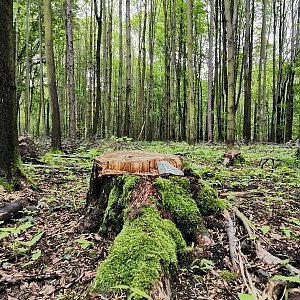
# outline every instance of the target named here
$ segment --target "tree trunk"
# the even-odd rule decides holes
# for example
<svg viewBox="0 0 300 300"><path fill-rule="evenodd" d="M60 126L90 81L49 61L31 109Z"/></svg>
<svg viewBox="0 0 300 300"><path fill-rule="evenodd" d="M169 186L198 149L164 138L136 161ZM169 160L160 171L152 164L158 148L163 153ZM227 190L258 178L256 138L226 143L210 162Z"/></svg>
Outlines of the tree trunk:
<svg viewBox="0 0 300 300"><path fill-rule="evenodd" d="M122 127L123 121L123 27L122 23L123 15L123 9L122 11L123 1L119 0L119 68L118 89L118 107L117 128L117 136L120 137L123 135L123 125Z"/></svg>
<svg viewBox="0 0 300 300"><path fill-rule="evenodd" d="M95 110L93 122L92 133L93 136L96 136L97 134L99 122L99 118L101 105L101 85L100 64L100 52L102 33L102 15L103 5L102 0L100 2L100 12L98 16L98 7L97 0L94 0L95 14L96 19L98 28L97 31L96 53L96 97Z"/></svg>
<svg viewBox="0 0 300 300"><path fill-rule="evenodd" d="M243 59L244 71L244 116L243 137L246 144L248 144L251 140L251 82L250 59L250 29L251 25L250 18L250 0L247 0L246 3L246 12L245 10L246 18L245 38L244 49Z"/></svg>
<svg viewBox="0 0 300 300"><path fill-rule="evenodd" d="M229 0L224 0L224 10L227 33L226 38L227 38L228 48L227 65L228 63L228 90L227 113L227 137L226 142L228 147L231 148L234 146L235 136L235 57L234 34L234 17L231 13L231 6ZM235 0L233 0L233 7L235 4Z"/></svg>
<svg viewBox="0 0 300 300"><path fill-rule="evenodd" d="M193 70L193 31L192 27L193 21L192 23L193 9L193 0L187 0L187 35L188 67L188 92L189 94L187 104L187 114L188 120L187 125L188 123L187 130L187 139L190 144L194 144L196 140L195 131L195 104L194 93Z"/></svg>
<svg viewBox="0 0 300 300"><path fill-rule="evenodd" d="M51 0L43 0L44 6L44 12L45 34L45 44L46 60L48 81L48 85L51 105L52 129L51 141L51 145L52 149L61 150L61 136L60 117L57 92L56 79L53 47L52 28L52 19Z"/></svg>
<svg viewBox="0 0 300 300"><path fill-rule="evenodd" d="M73 32L72 9L72 0L67 0L66 7L66 37L67 45L66 49L67 71L68 94L69 98L69 136L72 140L76 140L76 107L75 94L74 71L74 60L73 37Z"/></svg>
<svg viewBox="0 0 300 300"><path fill-rule="evenodd" d="M17 119L18 111L16 93L15 76L14 53L15 38L13 28L13 2L9 0L2 0L0 3L0 54L0 103L0 178L1 185L5 182L10 182L16 184L20 173L21 163L18 142Z"/></svg>
<svg viewBox="0 0 300 300"><path fill-rule="evenodd" d="M213 37L214 33L214 9L215 3L214 5L214 0L210 0L210 13L209 38L208 69L208 88L207 109L207 140L209 141L213 140L213 135L212 116L212 112L213 92L213 59L214 51L213 53L214 45Z"/></svg>
<svg viewBox="0 0 300 300"><path fill-rule="evenodd" d="M29 42L30 26L29 22L30 16L30 0L26 0L26 67L25 88L25 126L24 130L25 134L29 134L30 128L30 68L29 47Z"/></svg>
<svg viewBox="0 0 300 300"><path fill-rule="evenodd" d="M148 141L152 141L153 137L153 87L154 89L153 82L153 73L154 55L155 25L154 27L155 23L156 9L153 3L154 0L149 0L150 2L150 6L149 11L150 9L149 18L149 62L149 90L147 106L146 123L146 138Z"/></svg>
<svg viewBox="0 0 300 300"><path fill-rule="evenodd" d="M124 134L125 136L129 137L130 133L130 120L131 98L131 29L130 8L130 0L126 0L126 100L125 113Z"/></svg>
<svg viewBox="0 0 300 300"><path fill-rule="evenodd" d="M41 3L39 0L38 6L39 26L39 55L40 63L39 61L40 71L40 90L39 88L40 94L40 103L41 107L42 123L42 127L43 135L46 135L46 123L45 108L44 89L44 76L43 65L44 67L43 61L43 57L42 38L42 31L41 27L42 19L41 7Z"/></svg>

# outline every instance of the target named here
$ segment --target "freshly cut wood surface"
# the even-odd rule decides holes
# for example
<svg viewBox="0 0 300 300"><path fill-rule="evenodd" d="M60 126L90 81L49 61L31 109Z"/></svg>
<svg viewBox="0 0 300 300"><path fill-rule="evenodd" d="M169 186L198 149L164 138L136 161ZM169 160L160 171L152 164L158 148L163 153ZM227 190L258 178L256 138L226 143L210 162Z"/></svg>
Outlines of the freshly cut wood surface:
<svg viewBox="0 0 300 300"><path fill-rule="evenodd" d="M143 175L159 175L157 163L161 161L165 161L169 163L174 167L180 169L182 165L182 160L179 156L167 154L163 154L154 152L132 151L119 151L115 152L110 152L106 153L101 156L95 158L94 161L98 168L98 175L123 174L127 173Z"/></svg>

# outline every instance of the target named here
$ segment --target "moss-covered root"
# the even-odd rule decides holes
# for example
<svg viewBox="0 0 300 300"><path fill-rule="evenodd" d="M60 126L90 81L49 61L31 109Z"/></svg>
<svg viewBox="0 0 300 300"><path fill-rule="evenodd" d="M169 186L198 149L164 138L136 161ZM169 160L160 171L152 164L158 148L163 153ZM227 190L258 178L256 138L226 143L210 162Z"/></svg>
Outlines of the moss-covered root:
<svg viewBox="0 0 300 300"><path fill-rule="evenodd" d="M170 220L162 219L157 210L152 206L141 208L141 217L132 221L127 219L122 230L116 238L114 243L106 260L102 262L98 269L96 277L91 286L91 291L109 292L112 287L122 284L139 289L148 293L152 286L158 281L163 270L168 270L169 265L177 265L177 256L186 252L186 244L181 234L174 224Z"/></svg>

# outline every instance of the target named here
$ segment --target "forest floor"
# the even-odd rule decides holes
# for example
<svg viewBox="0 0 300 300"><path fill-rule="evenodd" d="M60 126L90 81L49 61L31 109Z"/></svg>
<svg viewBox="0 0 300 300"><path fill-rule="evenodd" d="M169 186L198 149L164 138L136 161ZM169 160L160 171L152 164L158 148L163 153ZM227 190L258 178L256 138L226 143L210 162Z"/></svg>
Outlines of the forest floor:
<svg viewBox="0 0 300 300"><path fill-rule="evenodd" d="M241 146L240 150L245 162L232 167L226 167L222 164L225 145L202 145L190 146L185 143L140 142L100 141L92 143L82 143L77 147L64 144L64 154L47 154L47 145L44 141L39 144L45 153L38 160L24 163L24 169L41 191L33 191L29 188L13 193L6 192L0 185L0 202L5 203L20 199L28 209L23 215L10 222L1 224L0 233L0 299L6 300L41 299L107 299L104 295L98 294L88 295L88 288L96 273L97 266L107 256L109 248L113 241L104 239L96 233L83 235L78 227L82 220L92 164L92 158L106 151L127 149L132 149L179 154L201 172L203 179L218 190L219 197L241 212L252 224L253 236L248 236L244 226L234 214L231 215L240 252L243 257L244 264L238 264L244 276L235 275L232 271L226 227L226 219L221 211L203 216L210 240L198 257L192 261L182 259L177 270L177 278L173 283L173 299L255 299L247 297L249 290L248 282L261 298L272 290L278 299L300 299L299 282L287 269L288 264L300 270L300 163L294 158L295 148L275 145L263 145ZM268 264L257 258L251 244L260 239L261 247L280 259L279 265ZM271 281L274 275L291 276L282 281ZM118 294L108 299L126 299L125 295ZM272 158L262 166L265 158Z"/></svg>

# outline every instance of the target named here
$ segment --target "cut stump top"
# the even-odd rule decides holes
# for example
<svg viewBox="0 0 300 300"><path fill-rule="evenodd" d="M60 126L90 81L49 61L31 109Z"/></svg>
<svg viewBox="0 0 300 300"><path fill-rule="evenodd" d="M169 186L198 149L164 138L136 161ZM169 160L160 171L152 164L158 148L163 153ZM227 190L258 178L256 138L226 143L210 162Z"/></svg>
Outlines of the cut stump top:
<svg viewBox="0 0 300 300"><path fill-rule="evenodd" d="M158 153L154 152L132 151L118 151L114 152L109 152L105 153L101 156L94 158L94 162L97 166L99 176L106 175L119 175L128 173L132 174L143 175L160 175L162 174L158 167L158 162L165 162L166 169L165 167L163 173L164 174L184 175L182 174L184 173L180 170L182 166L182 161L181 157L175 155ZM174 168L178 170L174 174ZM168 169L169 164L172 165Z"/></svg>

